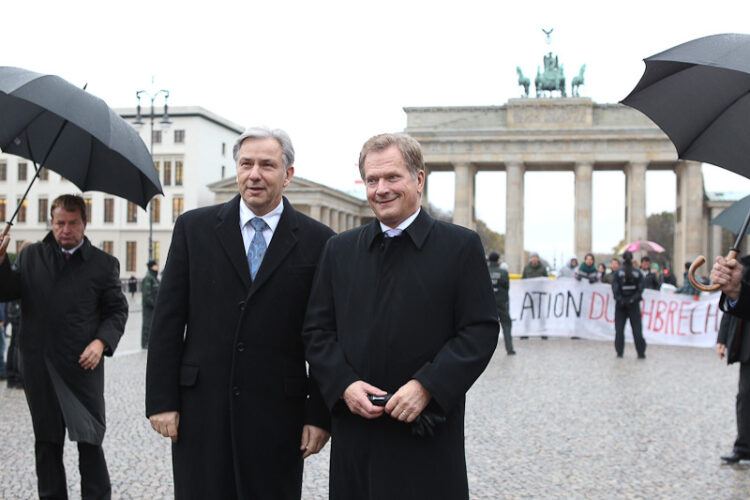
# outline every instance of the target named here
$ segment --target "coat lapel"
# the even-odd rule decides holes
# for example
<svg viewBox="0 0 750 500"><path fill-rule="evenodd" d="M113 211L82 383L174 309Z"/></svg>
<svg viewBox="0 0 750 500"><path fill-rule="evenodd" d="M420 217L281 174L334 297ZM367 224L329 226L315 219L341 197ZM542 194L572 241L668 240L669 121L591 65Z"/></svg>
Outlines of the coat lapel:
<svg viewBox="0 0 750 500"><path fill-rule="evenodd" d="M246 288L250 288L251 283L249 270L246 256L244 250L244 245L241 232L239 225L239 208L240 196L238 195L225 204L218 213L218 223L215 229L218 239L225 251L229 260L242 280Z"/></svg>
<svg viewBox="0 0 750 500"><path fill-rule="evenodd" d="M284 209L270 243L249 293L249 298L265 283L284 260L297 243L296 231L298 227L297 213L285 197L283 199Z"/></svg>

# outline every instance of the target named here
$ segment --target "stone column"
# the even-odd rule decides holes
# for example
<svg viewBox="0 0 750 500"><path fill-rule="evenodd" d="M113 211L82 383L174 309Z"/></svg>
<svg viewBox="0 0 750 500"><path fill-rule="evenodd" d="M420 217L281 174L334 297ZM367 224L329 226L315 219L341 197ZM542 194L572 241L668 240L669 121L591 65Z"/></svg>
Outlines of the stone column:
<svg viewBox="0 0 750 500"><path fill-rule="evenodd" d="M347 229L352 229L354 226L354 216L351 214L347 214Z"/></svg>
<svg viewBox="0 0 750 500"><path fill-rule="evenodd" d="M330 222L329 226L333 231L337 233L339 232L338 219L338 211L335 209L331 208L329 211L329 218Z"/></svg>
<svg viewBox="0 0 750 500"><path fill-rule="evenodd" d="M647 240L646 200L646 180L647 162L631 162L625 167L626 181L626 225L625 235L626 243L638 240Z"/></svg>
<svg viewBox="0 0 750 500"><path fill-rule="evenodd" d="M728 249L722 248L722 226L715 225L709 226L710 230L710 243L706 258L709 263L713 263L716 256L721 255L726 255ZM710 215L711 220L719 215L723 210L719 208L711 208ZM684 266L684 263L680 264Z"/></svg>
<svg viewBox="0 0 750 500"><path fill-rule="evenodd" d="M474 217L475 176L477 168L469 163L454 163L455 177L455 200L453 218L453 223L475 230Z"/></svg>
<svg viewBox="0 0 750 500"><path fill-rule="evenodd" d="M321 216L322 218L322 209L321 205L317 204L311 204L310 209L310 217L318 221L322 221Z"/></svg>
<svg viewBox="0 0 750 500"><path fill-rule="evenodd" d="M582 261L583 257L586 253L592 252L592 185L593 163L577 163L575 167L575 233L574 246L575 256Z"/></svg>
<svg viewBox="0 0 750 500"><path fill-rule="evenodd" d="M681 263L694 260L701 252L703 235L700 230L702 218L703 188L703 181L700 163L689 161L680 161L675 168L677 183L674 246L674 262ZM713 258L709 257L709 263L704 265L699 271L700 274L707 274Z"/></svg>
<svg viewBox="0 0 750 500"><path fill-rule="evenodd" d="M428 186L429 168L425 167L424 185L421 197L421 204L422 208L429 210L428 190Z"/></svg>
<svg viewBox="0 0 750 500"><path fill-rule="evenodd" d="M524 165L520 162L507 162L506 167L506 220L505 243L505 260L511 273L521 273L524 265L523 259L524 251Z"/></svg>
<svg viewBox="0 0 750 500"><path fill-rule="evenodd" d="M322 208L321 206L321 222L326 225L330 227L330 211L329 207L327 207L323 206Z"/></svg>
<svg viewBox="0 0 750 500"><path fill-rule="evenodd" d="M346 230L347 229L346 224L346 214L343 212L339 212L338 215L338 227L337 232L342 232Z"/></svg>

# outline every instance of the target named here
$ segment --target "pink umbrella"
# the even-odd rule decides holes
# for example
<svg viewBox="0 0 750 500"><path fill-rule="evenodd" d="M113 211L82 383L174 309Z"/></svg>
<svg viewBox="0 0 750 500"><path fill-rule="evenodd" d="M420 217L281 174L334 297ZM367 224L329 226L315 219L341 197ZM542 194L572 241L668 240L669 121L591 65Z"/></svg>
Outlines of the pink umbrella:
<svg viewBox="0 0 750 500"><path fill-rule="evenodd" d="M620 249L617 253L620 254L625 251L636 252L641 251L652 252L662 253L666 249L657 243L651 241L645 240L637 240L626 245Z"/></svg>

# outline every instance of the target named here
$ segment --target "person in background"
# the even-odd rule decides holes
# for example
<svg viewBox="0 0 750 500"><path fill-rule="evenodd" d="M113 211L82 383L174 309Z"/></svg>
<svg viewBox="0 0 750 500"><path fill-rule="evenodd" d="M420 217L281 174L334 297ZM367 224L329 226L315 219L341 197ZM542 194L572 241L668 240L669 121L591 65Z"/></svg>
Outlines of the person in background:
<svg viewBox="0 0 750 500"><path fill-rule="evenodd" d="M693 262L686 262L684 266L685 270L683 276L683 285L678 288L674 293L689 295L696 297L700 296L700 291L692 285L689 279L689 269Z"/></svg>
<svg viewBox="0 0 750 500"><path fill-rule="evenodd" d="M131 276L128 281L128 290L131 295L131 299L135 294L137 290L138 280L135 275L131 275Z"/></svg>
<svg viewBox="0 0 750 500"><path fill-rule="evenodd" d="M607 269L605 265L601 263L597 265L597 280L601 282L604 277L607 273Z"/></svg>
<svg viewBox="0 0 750 500"><path fill-rule="evenodd" d="M611 261L610 272L603 277L602 280L603 283L612 284L613 278L615 274L620 268L620 260L614 257Z"/></svg>
<svg viewBox="0 0 750 500"><path fill-rule="evenodd" d="M154 310L156 304L160 283L158 276L158 272L159 268L158 263L154 260L147 261L147 273L143 279L141 284L142 296L142 326L141 345L143 349L147 349L150 336L151 326Z"/></svg>
<svg viewBox="0 0 750 500"><path fill-rule="evenodd" d="M568 264L564 265L558 272L557 278L574 278L575 276L578 265L578 261L576 257L572 257Z"/></svg>
<svg viewBox="0 0 750 500"><path fill-rule="evenodd" d="M542 263L538 253L532 252L528 263L524 268L522 274L522 279L525 279L539 277L547 277L548 275L546 267Z"/></svg>
<svg viewBox="0 0 750 500"><path fill-rule="evenodd" d="M658 275L653 272L650 259L647 255L641 258L640 268L644 278L644 287L649 289L658 290L660 286L659 282Z"/></svg>
<svg viewBox="0 0 750 500"><path fill-rule="evenodd" d="M511 332L512 323L509 312L509 287L510 283L508 271L499 264L499 254L495 252L491 252L489 256L489 270L496 302L498 315L503 334L506 352L509 356L515 354L513 347Z"/></svg>
<svg viewBox="0 0 750 500"><path fill-rule="evenodd" d="M666 283L673 286L677 287L677 282L675 277L671 270L667 265L663 270L661 282L662 284Z"/></svg>
<svg viewBox="0 0 750 500"><path fill-rule="evenodd" d="M592 253L587 253L585 256L584 261L579 267L577 271L575 276L578 281L584 280L590 283L595 283L598 279L598 273L594 261L594 257Z"/></svg>
<svg viewBox="0 0 750 500"><path fill-rule="evenodd" d="M6 339L5 330L7 327L6 323L5 310L5 303L0 302L0 380L5 380L7 377L7 369L5 357L5 337Z"/></svg>
<svg viewBox="0 0 750 500"><path fill-rule="evenodd" d="M643 287L643 273L632 264L632 255L631 251L624 251L623 256L623 265L615 274L612 285L613 296L616 302L615 311L615 346L617 357L622 359L624 351L624 329L626 320L630 321L636 351L639 359L645 359L646 342L642 335L642 327L640 309Z"/></svg>

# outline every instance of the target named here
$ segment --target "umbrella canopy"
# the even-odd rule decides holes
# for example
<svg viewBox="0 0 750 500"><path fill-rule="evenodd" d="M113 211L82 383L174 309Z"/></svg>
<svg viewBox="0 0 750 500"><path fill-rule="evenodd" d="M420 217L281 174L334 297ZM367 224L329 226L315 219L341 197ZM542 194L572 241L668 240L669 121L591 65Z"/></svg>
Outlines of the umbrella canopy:
<svg viewBox="0 0 750 500"><path fill-rule="evenodd" d="M96 190L122 197L144 208L154 195L163 193L150 153L137 132L103 101L57 76L45 75L14 67L0 67L0 148L3 152L27 158L62 175L83 191Z"/></svg>
<svg viewBox="0 0 750 500"><path fill-rule="evenodd" d="M650 252L662 253L666 249L657 243L647 240L638 240L627 244L620 248L617 252L618 255L626 251L635 252L641 251Z"/></svg>
<svg viewBox="0 0 750 500"><path fill-rule="evenodd" d="M724 210L716 217L710 221L710 225L718 225L734 233L740 229L750 210L750 196L746 196L732 204ZM750 233L750 226L745 232L745 234Z"/></svg>
<svg viewBox="0 0 750 500"><path fill-rule="evenodd" d="M654 121L666 134L674 144L680 158L714 164L750 178L750 135L747 130L750 114L750 35L738 34L723 34L710 36L687 42L645 59L646 69L635 89L621 102L642 112Z"/></svg>

